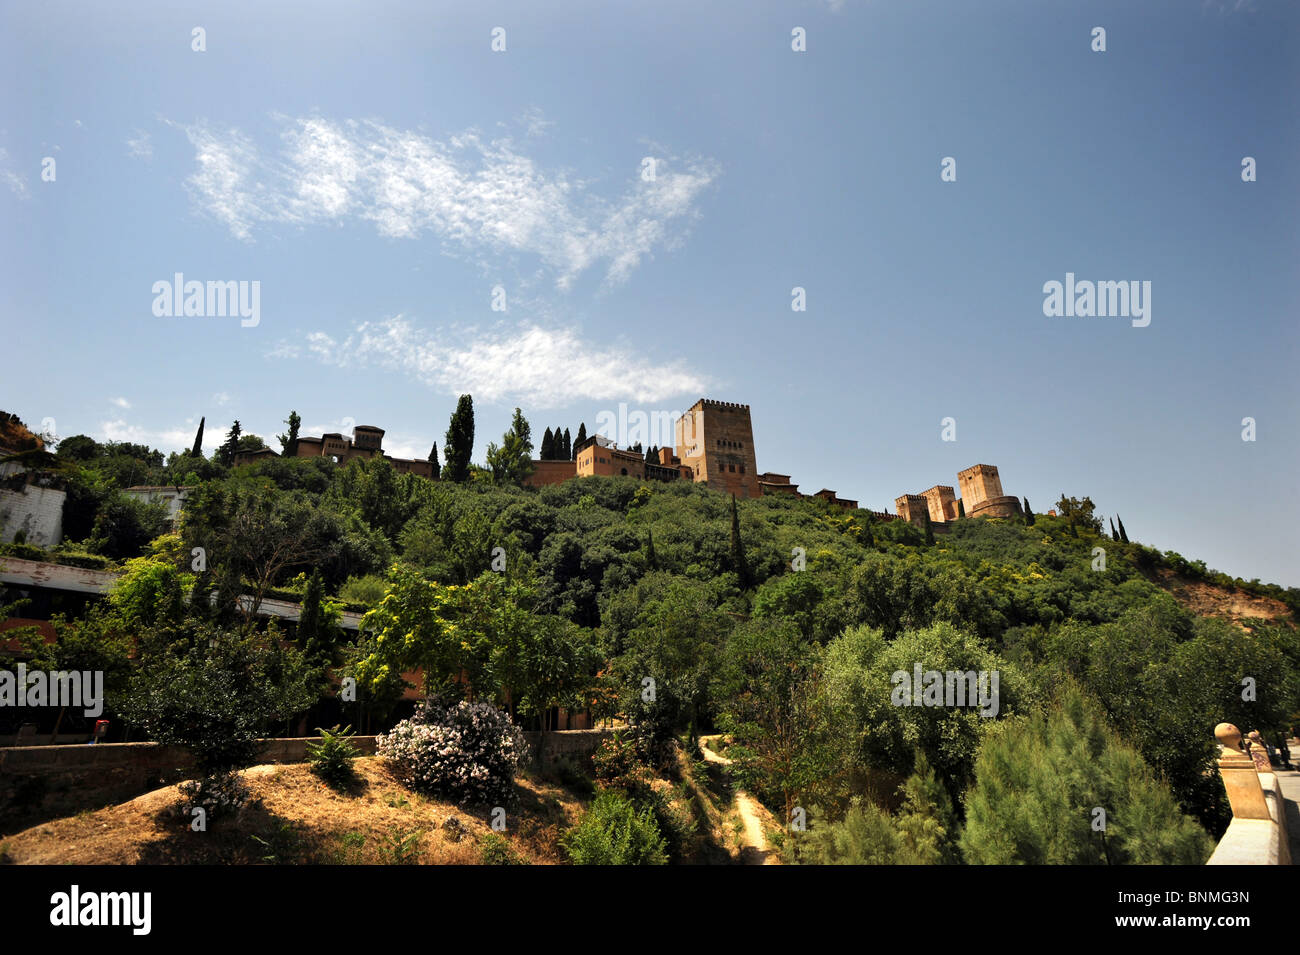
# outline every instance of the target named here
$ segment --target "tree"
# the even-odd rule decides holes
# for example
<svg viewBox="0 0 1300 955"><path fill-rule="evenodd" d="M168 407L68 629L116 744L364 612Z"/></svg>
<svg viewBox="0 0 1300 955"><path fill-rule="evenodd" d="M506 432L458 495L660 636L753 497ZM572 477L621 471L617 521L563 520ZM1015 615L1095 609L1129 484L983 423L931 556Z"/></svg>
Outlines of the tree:
<svg viewBox="0 0 1300 955"><path fill-rule="evenodd" d="M161 501L144 501L114 491L99 508L92 530L92 547L100 553L118 560L138 556L149 542L163 533L167 526L166 506Z"/></svg>
<svg viewBox="0 0 1300 955"><path fill-rule="evenodd" d="M548 426L544 433L541 445L540 454L541 460L552 460L555 456L554 439L552 431Z"/></svg>
<svg viewBox="0 0 1300 955"><path fill-rule="evenodd" d="M1067 519L1072 527L1082 527L1100 535L1102 528L1102 520L1094 515L1095 506L1090 497L1079 498L1067 497L1063 493L1057 504L1058 514ZM1072 536L1077 536L1077 531L1072 531Z"/></svg>
<svg viewBox="0 0 1300 955"><path fill-rule="evenodd" d="M285 422L288 426L288 433L279 435L278 438L282 447L284 457L295 457L297 453L300 424L301 420L296 411L291 411Z"/></svg>
<svg viewBox="0 0 1300 955"><path fill-rule="evenodd" d="M966 515L965 512L964 503L964 499L958 499L958 517L963 519Z"/></svg>
<svg viewBox="0 0 1300 955"><path fill-rule="evenodd" d="M523 417L520 409L516 408L513 415L511 429L503 434L501 447L490 442L487 454L487 462L497 483L502 484L508 483L521 484L533 471L531 433L529 424Z"/></svg>
<svg viewBox="0 0 1300 955"><path fill-rule="evenodd" d="M924 513L924 522L925 542L927 546L933 547L935 543L934 533L931 519L928 509Z"/></svg>
<svg viewBox="0 0 1300 955"><path fill-rule="evenodd" d="M1035 516L1026 497L1023 497L1023 505L1027 526L1033 526L1035 522Z"/></svg>
<svg viewBox="0 0 1300 955"><path fill-rule="evenodd" d="M121 708L128 719L144 727L156 742L184 746L192 753L199 770L208 777L251 764L258 755L260 738L275 724L307 710L315 699L311 688L315 676L299 651L282 646L273 628L268 639L243 637L202 623L180 633L153 630L142 635L140 661Z"/></svg>
<svg viewBox="0 0 1300 955"><path fill-rule="evenodd" d="M752 584L750 570L746 560L739 525L736 497L732 493L731 500L731 527L730 550L730 565L733 572L737 574L742 588L747 588Z"/></svg>
<svg viewBox="0 0 1300 955"><path fill-rule="evenodd" d="M219 463L227 467L231 466L234 455L238 449L240 439L242 432L240 422L236 419L227 435L226 440L217 451L216 456Z"/></svg>
<svg viewBox="0 0 1300 955"><path fill-rule="evenodd" d="M1117 518L1121 541L1126 544L1130 542L1121 518L1117 514Z"/></svg>
<svg viewBox="0 0 1300 955"><path fill-rule="evenodd" d="M335 661L337 645L341 632L338 624L340 617L338 605L328 602L325 597L322 577L319 569L315 569L309 577L300 608L300 615L297 633L299 644L309 661L315 666L331 666Z"/></svg>
<svg viewBox="0 0 1300 955"><path fill-rule="evenodd" d="M571 451L571 459L576 460L576 456L579 449L581 449L587 440L587 433L584 421L580 425L575 442Z"/></svg>
<svg viewBox="0 0 1300 955"><path fill-rule="evenodd" d="M563 441L560 453L556 456L562 460L572 460L573 454L572 443L569 430L566 426L563 435Z"/></svg>
<svg viewBox="0 0 1300 955"><path fill-rule="evenodd" d="M436 441L432 446L428 459L431 466L431 479L436 481L441 479L441 467L438 456Z"/></svg>
<svg viewBox="0 0 1300 955"><path fill-rule="evenodd" d="M658 565L657 556L655 551L652 530L647 530L646 555L646 561L647 567L651 570L658 570Z"/></svg>
<svg viewBox="0 0 1300 955"><path fill-rule="evenodd" d="M1192 818L1183 815L1168 786L1106 722L1098 707L1079 688L1067 685L1053 710L994 726L981 747L975 768L975 782L966 799L967 817L961 845L967 864L1161 864L1202 865L1212 850L1211 840ZM1104 812L1104 826L1098 826L1098 808Z"/></svg>
<svg viewBox="0 0 1300 955"><path fill-rule="evenodd" d="M444 452L449 480L458 483L463 483L468 480L475 433L473 404L471 395L460 395L456 409L451 417L448 430L445 437Z"/></svg>
<svg viewBox="0 0 1300 955"><path fill-rule="evenodd" d="M202 452L202 444L205 421L205 417L201 417L200 423L197 430L193 446L190 452L191 456L196 457L200 457Z"/></svg>
<svg viewBox="0 0 1300 955"><path fill-rule="evenodd" d="M1120 540L1118 532L1116 529L1114 518L1110 518L1110 535L1112 540Z"/></svg>

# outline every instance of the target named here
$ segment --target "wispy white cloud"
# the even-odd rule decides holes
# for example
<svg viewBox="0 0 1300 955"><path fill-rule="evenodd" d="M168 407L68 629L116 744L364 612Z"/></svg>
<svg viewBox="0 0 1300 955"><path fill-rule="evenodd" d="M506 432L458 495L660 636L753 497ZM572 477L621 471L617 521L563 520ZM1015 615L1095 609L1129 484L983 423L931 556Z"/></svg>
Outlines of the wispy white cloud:
<svg viewBox="0 0 1300 955"><path fill-rule="evenodd" d="M359 324L341 343L321 331L309 335L305 346L281 342L268 353L268 357L291 358L309 354L330 365L376 367L402 373L449 395L470 393L487 402L511 401L542 410L584 400L601 401L632 400L648 402L708 391L708 380L680 363L663 365L627 346L594 344L583 340L573 328L546 328L533 324L482 331L435 332L420 328L401 314L384 320Z"/></svg>
<svg viewBox="0 0 1300 955"><path fill-rule="evenodd" d="M100 422L98 434L94 435L98 440L137 443L164 450L173 450L190 446L194 436L193 429L175 428L158 430L127 422L124 418Z"/></svg>
<svg viewBox="0 0 1300 955"><path fill-rule="evenodd" d="M153 156L153 147L150 133L135 130L136 135L126 140L129 155L136 158L151 160Z"/></svg>
<svg viewBox="0 0 1300 955"><path fill-rule="evenodd" d="M131 409L131 404L125 397L116 397L111 399L111 403L121 409Z"/></svg>
<svg viewBox="0 0 1300 955"><path fill-rule="evenodd" d="M225 391L216 393L212 397L212 401L219 406L228 406L231 400L231 396L227 393Z"/></svg>
<svg viewBox="0 0 1300 955"><path fill-rule="evenodd" d="M0 147L0 178L17 197L25 199L30 195L25 181L17 172L12 169L8 153L4 148Z"/></svg>
<svg viewBox="0 0 1300 955"><path fill-rule="evenodd" d="M187 182L195 202L242 240L251 240L258 229L276 224L308 225L365 222L385 237L415 239L428 235L438 238L447 252L474 255L524 254L536 256L563 290L585 271L604 261L608 284L620 283L655 249L672 247L697 216L700 197L721 173L717 162L658 155L654 180L641 178L639 156L617 198L598 196L590 182L541 169L507 137L485 141L474 129L442 141L369 121L336 122L314 116L286 121L278 154L265 157L248 136L238 130L215 130L203 122L184 128L195 150L197 169ZM538 111L528 130L546 129Z"/></svg>

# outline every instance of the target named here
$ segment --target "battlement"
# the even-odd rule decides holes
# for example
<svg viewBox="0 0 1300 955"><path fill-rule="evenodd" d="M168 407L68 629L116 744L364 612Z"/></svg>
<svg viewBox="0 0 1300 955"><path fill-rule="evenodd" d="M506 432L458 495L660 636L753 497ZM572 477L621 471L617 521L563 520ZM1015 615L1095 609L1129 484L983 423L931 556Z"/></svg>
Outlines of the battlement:
<svg viewBox="0 0 1300 955"><path fill-rule="evenodd" d="M697 407L707 407L729 411L738 411L749 412L750 406L746 404L714 400L713 399L701 398L687 411L692 410Z"/></svg>

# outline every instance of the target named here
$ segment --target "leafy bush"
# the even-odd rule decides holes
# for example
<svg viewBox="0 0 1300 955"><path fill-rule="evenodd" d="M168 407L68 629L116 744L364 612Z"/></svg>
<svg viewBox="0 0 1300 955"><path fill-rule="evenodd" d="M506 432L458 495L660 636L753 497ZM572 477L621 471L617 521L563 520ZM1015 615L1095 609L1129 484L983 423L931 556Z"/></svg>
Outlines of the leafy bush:
<svg viewBox="0 0 1300 955"><path fill-rule="evenodd" d="M306 747L308 760L314 773L332 786L341 786L354 779L355 773L352 761L360 752L349 740L354 734L350 726L340 729L337 725L329 730L318 728L322 741L318 744L309 742Z"/></svg>
<svg viewBox="0 0 1300 955"><path fill-rule="evenodd" d="M34 545L16 541L12 543L0 545L0 556L8 556L19 559L38 561L48 561L50 556L46 551Z"/></svg>
<svg viewBox="0 0 1300 955"><path fill-rule="evenodd" d="M453 800L462 805L471 802L488 804L505 802L512 798L514 775L526 752L526 744L521 730L512 723L508 715L489 704L461 702L450 706L430 700L416 717L397 724L390 733L378 738L377 753L396 762L399 776L413 789Z"/></svg>
<svg viewBox="0 0 1300 955"><path fill-rule="evenodd" d="M193 821L195 808L202 809L208 821L234 814L248 803L250 794L237 771L211 773L199 779L186 781L177 786L182 800L174 806L174 813L188 825Z"/></svg>
<svg viewBox="0 0 1300 955"><path fill-rule="evenodd" d="M526 864L525 860L515 851L507 839L495 832L491 832L484 835L479 841L480 865L522 865Z"/></svg>
<svg viewBox="0 0 1300 955"><path fill-rule="evenodd" d="M665 842L655 821L653 810L648 807L639 811L629 800L611 790L597 797L579 824L564 835L562 843L572 862L578 865L665 865L668 860Z"/></svg>

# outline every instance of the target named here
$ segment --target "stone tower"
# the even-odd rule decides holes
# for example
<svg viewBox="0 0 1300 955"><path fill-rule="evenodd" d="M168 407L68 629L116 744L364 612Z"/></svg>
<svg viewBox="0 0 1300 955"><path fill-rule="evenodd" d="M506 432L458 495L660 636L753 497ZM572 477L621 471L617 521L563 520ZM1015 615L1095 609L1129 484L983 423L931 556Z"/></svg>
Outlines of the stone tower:
<svg viewBox="0 0 1300 955"><path fill-rule="evenodd" d="M682 464L692 467L695 481L707 481L710 488L746 498L760 496L749 405L701 399L676 421L676 453Z"/></svg>
<svg viewBox="0 0 1300 955"><path fill-rule="evenodd" d="M1004 497L997 468L989 465L977 464L958 473L961 496L967 515L971 515L977 507L987 501L992 501Z"/></svg>

